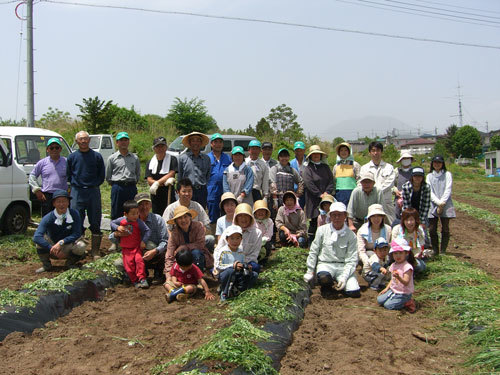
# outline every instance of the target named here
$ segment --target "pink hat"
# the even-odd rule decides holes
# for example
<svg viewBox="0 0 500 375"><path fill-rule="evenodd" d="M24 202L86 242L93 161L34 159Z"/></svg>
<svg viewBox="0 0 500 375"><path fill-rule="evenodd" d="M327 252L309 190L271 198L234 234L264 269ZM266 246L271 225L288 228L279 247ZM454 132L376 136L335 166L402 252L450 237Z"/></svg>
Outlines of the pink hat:
<svg viewBox="0 0 500 375"><path fill-rule="evenodd" d="M391 243L391 248L389 252L390 253L402 251L409 251L412 249L411 248L406 240L401 238L400 238L393 240Z"/></svg>

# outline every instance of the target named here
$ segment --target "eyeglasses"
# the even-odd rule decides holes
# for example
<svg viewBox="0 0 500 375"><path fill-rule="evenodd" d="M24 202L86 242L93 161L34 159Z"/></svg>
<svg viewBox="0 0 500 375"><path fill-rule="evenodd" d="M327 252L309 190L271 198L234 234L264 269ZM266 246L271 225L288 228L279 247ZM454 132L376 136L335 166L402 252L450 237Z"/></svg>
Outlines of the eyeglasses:
<svg viewBox="0 0 500 375"><path fill-rule="evenodd" d="M62 148L59 146L51 146L50 145L49 150L58 150Z"/></svg>

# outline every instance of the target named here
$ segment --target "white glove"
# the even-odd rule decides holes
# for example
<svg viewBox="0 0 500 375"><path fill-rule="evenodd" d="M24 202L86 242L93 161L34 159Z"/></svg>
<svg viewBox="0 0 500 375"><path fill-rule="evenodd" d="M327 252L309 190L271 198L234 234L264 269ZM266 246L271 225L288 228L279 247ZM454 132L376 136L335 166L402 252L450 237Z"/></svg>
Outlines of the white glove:
<svg viewBox="0 0 500 375"><path fill-rule="evenodd" d="M241 194L237 197L236 201L237 199L238 204L242 203L244 198L243 198Z"/></svg>
<svg viewBox="0 0 500 375"><path fill-rule="evenodd" d="M163 184L166 186L172 185L172 187L175 183L175 178L173 177L169 177L171 178L168 178L166 182Z"/></svg>
<svg viewBox="0 0 500 375"><path fill-rule="evenodd" d="M303 278L306 283L308 283L313 279L314 275L313 273L308 272L304 274Z"/></svg>
<svg viewBox="0 0 500 375"><path fill-rule="evenodd" d="M338 279L337 281L337 285L335 287L336 290L340 291L344 289L346 285L346 281L343 279Z"/></svg>
<svg viewBox="0 0 500 375"><path fill-rule="evenodd" d="M152 195L156 195L156 193L159 187L160 186L158 181L156 181L151 185L149 190Z"/></svg>

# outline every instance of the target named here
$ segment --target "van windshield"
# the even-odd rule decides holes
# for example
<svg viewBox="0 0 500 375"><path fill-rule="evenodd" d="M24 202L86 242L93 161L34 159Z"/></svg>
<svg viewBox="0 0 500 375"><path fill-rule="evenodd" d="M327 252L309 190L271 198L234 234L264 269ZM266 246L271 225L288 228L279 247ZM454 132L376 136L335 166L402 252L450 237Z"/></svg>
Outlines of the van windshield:
<svg viewBox="0 0 500 375"><path fill-rule="evenodd" d="M47 156L46 149L47 147L46 143L51 137L47 136L27 135L23 135L21 136L16 136L15 140L16 154L16 159L19 164L36 164L41 159ZM61 156L67 157L70 152L69 148L65 141L62 137L56 137L59 138L62 144L62 149Z"/></svg>
<svg viewBox="0 0 500 375"><path fill-rule="evenodd" d="M185 147L182 143L183 136L180 136L177 138L169 145L168 150L168 151L181 152L185 149Z"/></svg>

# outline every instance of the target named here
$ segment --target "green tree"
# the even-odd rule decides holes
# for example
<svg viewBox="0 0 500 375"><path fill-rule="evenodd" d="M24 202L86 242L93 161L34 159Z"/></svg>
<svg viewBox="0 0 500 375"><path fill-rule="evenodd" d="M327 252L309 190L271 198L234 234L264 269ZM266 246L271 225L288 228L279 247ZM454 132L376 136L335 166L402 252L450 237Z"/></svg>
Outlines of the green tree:
<svg viewBox="0 0 500 375"><path fill-rule="evenodd" d="M111 111L113 114L112 120L111 122L114 129L121 130L146 130L148 125L148 121L138 113L135 110L133 106L129 109L112 104Z"/></svg>
<svg viewBox="0 0 500 375"><path fill-rule="evenodd" d="M444 139L438 139L435 144L430 156L434 156L438 155L442 156L445 160L450 157L449 156L449 152L446 146L446 140Z"/></svg>
<svg viewBox="0 0 500 375"><path fill-rule="evenodd" d="M27 126L27 122L26 119L22 119L18 121L10 119L6 120L3 120L0 116L0 126L23 126L23 127Z"/></svg>
<svg viewBox="0 0 500 375"><path fill-rule="evenodd" d="M74 121L71 117L69 112L64 112L56 108L48 107L48 111L41 116L40 120L36 121L37 126L44 128L57 128L71 124Z"/></svg>
<svg viewBox="0 0 500 375"><path fill-rule="evenodd" d="M500 137L499 135L495 135L490 138L490 151L500 150Z"/></svg>
<svg viewBox="0 0 500 375"><path fill-rule="evenodd" d="M394 145L395 144L389 144L388 146L384 146L383 156L383 160L384 160L389 163L394 165L400 157L400 153Z"/></svg>
<svg viewBox="0 0 500 375"><path fill-rule="evenodd" d="M460 156L465 157L472 158L481 153L481 139L479 131L475 128L469 125L465 125L457 130L452 139L453 141L453 145L452 149L455 156Z"/></svg>
<svg viewBox="0 0 500 375"><path fill-rule="evenodd" d="M449 154L454 154L453 147L453 137L457 131L458 130L458 126L454 124L451 124L446 130L446 136L444 142L444 144Z"/></svg>
<svg viewBox="0 0 500 375"><path fill-rule="evenodd" d="M274 131L269 123L265 118L261 118L257 123L255 128L256 136L260 138L270 138L274 135Z"/></svg>
<svg viewBox="0 0 500 375"><path fill-rule="evenodd" d="M290 143L296 140L301 140L305 138L303 131L303 129L300 125L296 120L297 116L290 107L286 106L286 104L282 104L277 107L270 110L270 114L265 118L274 130L276 135L280 138L284 140L285 142Z"/></svg>
<svg viewBox="0 0 500 375"><path fill-rule="evenodd" d="M215 120L208 112L203 100L196 98L189 100L186 97L183 101L180 98L176 97L173 105L172 105L166 118L174 123L181 133L182 134L187 134L193 131L197 131L202 133L206 133L217 130L217 124Z"/></svg>
<svg viewBox="0 0 500 375"><path fill-rule="evenodd" d="M335 147L339 144L345 142L345 140L341 137L336 137L333 141L333 146Z"/></svg>
<svg viewBox="0 0 500 375"><path fill-rule="evenodd" d="M82 119L87 131L91 134L108 133L111 126L114 115L114 107L111 100L106 102L101 100L97 97L87 99L83 98L83 105L77 103L76 105L80 110L81 114L77 116Z"/></svg>

